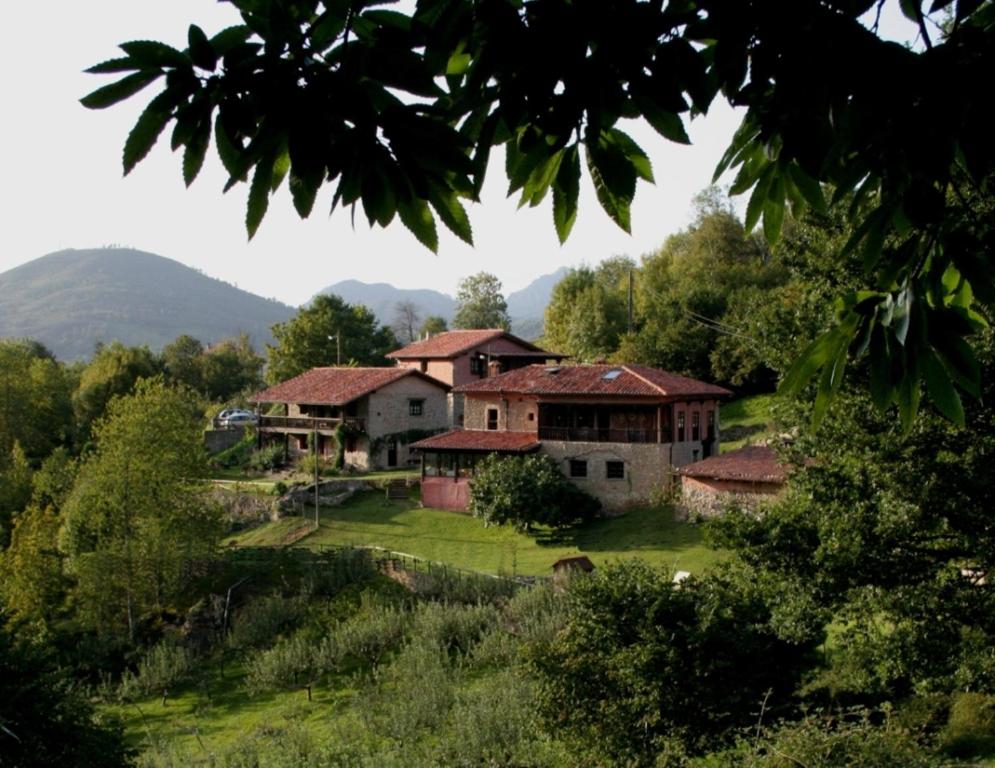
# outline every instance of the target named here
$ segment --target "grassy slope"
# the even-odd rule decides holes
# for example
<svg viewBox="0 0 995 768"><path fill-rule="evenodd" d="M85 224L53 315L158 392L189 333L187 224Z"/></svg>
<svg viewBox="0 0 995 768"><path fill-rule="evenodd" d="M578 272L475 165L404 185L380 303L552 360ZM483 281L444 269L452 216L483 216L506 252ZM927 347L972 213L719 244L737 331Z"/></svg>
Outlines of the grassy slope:
<svg viewBox="0 0 995 768"><path fill-rule="evenodd" d="M770 409L776 395L764 394L741 398L722 406L720 416L722 442L721 447L722 452L730 451L759 441L773 431L770 421Z"/></svg>
<svg viewBox="0 0 995 768"><path fill-rule="evenodd" d="M548 575L553 562L563 557L584 553L597 565L635 556L662 567L699 572L724 556L703 544L700 527L674 522L670 510L665 508L637 508L620 517L599 520L568 532L558 539L527 536L505 526L485 528L479 520L463 514L419 507L415 501L387 501L381 493L360 494L341 507L322 509L320 530L299 542L304 546L337 545L374 545L480 572ZM293 519L285 519L238 535L231 540L238 545L279 545L294 524Z"/></svg>

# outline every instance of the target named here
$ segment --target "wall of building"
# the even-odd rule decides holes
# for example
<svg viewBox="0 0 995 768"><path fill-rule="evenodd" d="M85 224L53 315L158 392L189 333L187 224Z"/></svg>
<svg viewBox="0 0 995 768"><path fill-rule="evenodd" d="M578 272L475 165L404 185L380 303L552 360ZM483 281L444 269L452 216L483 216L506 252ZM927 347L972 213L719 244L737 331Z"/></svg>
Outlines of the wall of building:
<svg viewBox="0 0 995 768"><path fill-rule="evenodd" d="M390 434L416 430L442 430L449 427L449 412L448 393L437 385L414 376L408 376L384 387L365 398L366 433L373 440ZM406 445L398 445L396 466L404 467L417 458L412 455ZM388 447L384 445L369 460L369 468L386 467ZM412 398L424 400L420 417L409 414L409 402Z"/></svg>
<svg viewBox="0 0 995 768"><path fill-rule="evenodd" d="M485 376L470 372L470 357L476 355L501 352L506 353L513 352L534 351L506 338L499 338L490 342L481 345L451 361L451 384L458 385L479 380ZM482 369L486 371L486 360ZM434 375L431 371L431 361L429 374Z"/></svg>
<svg viewBox="0 0 995 768"><path fill-rule="evenodd" d="M513 395L503 399L498 396L474 396L469 394L465 396L464 413L464 427L468 429L479 429L483 430L487 428L487 409L494 408L498 410L498 431L531 432L538 432L538 405L534 399Z"/></svg>
<svg viewBox="0 0 995 768"><path fill-rule="evenodd" d="M556 460L564 474L579 487L598 498L606 509L619 509L649 501L655 491L665 488L671 480L670 444L604 443L543 440L541 451ZM587 461L587 478L570 478L570 459ZM621 461L624 465L624 477L619 479L606 478L606 465L607 461Z"/></svg>
<svg viewBox="0 0 995 768"><path fill-rule="evenodd" d="M721 515L729 508L734 506L752 510L756 510L775 499L785 486L780 483L759 483L708 478L695 478L683 476L681 480L681 506L684 516L691 518L713 518Z"/></svg>
<svg viewBox="0 0 995 768"><path fill-rule="evenodd" d="M421 498L423 507L460 511L467 510L469 503L469 480L465 478L441 477L423 477L421 483Z"/></svg>

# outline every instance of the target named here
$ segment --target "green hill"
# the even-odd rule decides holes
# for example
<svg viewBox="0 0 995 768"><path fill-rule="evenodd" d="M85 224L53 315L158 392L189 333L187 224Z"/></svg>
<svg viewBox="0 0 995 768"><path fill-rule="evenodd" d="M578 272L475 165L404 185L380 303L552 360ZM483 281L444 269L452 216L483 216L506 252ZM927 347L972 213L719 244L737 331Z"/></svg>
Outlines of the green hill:
<svg viewBox="0 0 995 768"><path fill-rule="evenodd" d="M29 337L42 342L61 359L72 360L91 355L96 342L120 341L131 346L145 344L156 351L180 334L189 334L208 344L245 331L259 350L270 338L269 326L292 316L295 310L290 306L249 293L176 262L154 254L126 248L102 248L83 250L66 250L52 253L0 274L0 337Z"/></svg>

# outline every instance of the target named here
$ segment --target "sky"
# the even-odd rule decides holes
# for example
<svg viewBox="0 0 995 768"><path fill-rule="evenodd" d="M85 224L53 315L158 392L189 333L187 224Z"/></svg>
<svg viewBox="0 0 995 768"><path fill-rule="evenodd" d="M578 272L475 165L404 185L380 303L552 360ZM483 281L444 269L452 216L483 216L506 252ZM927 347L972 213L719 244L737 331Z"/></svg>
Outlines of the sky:
<svg viewBox="0 0 995 768"><path fill-rule="evenodd" d="M640 122L622 126L652 158L656 185L640 183L632 209L632 235L620 230L599 207L588 179L582 186L579 217L569 240L561 247L554 232L550 198L537 208L517 210L517 197L507 199L502 157L495 152L480 203L468 206L476 246L469 247L447 232L441 222L439 254L424 249L397 221L387 229L370 229L360 206L353 221L347 208L327 216L335 186L324 186L309 220L298 219L284 184L252 242L248 240L243 222L248 185L241 184L222 196L226 175L212 149L197 181L187 190L181 178L181 155L169 152L168 131L149 155L128 177L122 177L121 152L126 136L156 87L103 112L84 109L78 99L114 78L84 74L86 67L120 54L116 45L132 39L158 39L184 49L188 24L197 23L210 35L240 19L230 5L209 0L94 0L80 3L58 0L54 3L17 3L0 26L0 64L4 95L0 128L0 145L5 151L2 191L4 216L0 232L0 273L58 249L120 245L157 253L252 292L293 305L302 304L322 288L344 279L390 283L401 288L431 288L453 294L460 278L484 270L497 274L507 292L518 290L542 274L623 253L636 258L657 248L667 236L690 224L692 197L705 187L742 117L718 98L708 115L686 124L693 146L669 143Z"/></svg>

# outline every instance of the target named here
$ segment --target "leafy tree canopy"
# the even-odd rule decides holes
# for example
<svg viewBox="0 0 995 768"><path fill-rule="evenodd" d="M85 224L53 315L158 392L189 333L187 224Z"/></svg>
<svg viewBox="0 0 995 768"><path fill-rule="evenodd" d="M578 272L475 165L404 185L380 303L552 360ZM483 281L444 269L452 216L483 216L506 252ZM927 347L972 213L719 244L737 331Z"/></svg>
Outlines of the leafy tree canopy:
<svg viewBox="0 0 995 768"><path fill-rule="evenodd" d="M266 377L269 382L274 383L286 380L315 367L343 364L378 366L389 365L385 355L398 345L390 328L379 326L375 316L367 307L350 305L336 295L319 295L287 322L274 325L272 329L276 344L268 346L268 365Z"/></svg>
<svg viewBox="0 0 995 768"><path fill-rule="evenodd" d="M0 468L16 441L31 460L40 461L54 448L69 441L74 433L71 400L72 382L65 369L57 363L42 345L31 341L1 340L0 345L0 458Z"/></svg>
<svg viewBox="0 0 995 768"><path fill-rule="evenodd" d="M510 331L510 318L507 312L507 304L502 292L502 285L496 276L485 271L462 279L459 284L456 297L458 305L453 320L453 328L466 329L500 328Z"/></svg>
<svg viewBox="0 0 995 768"><path fill-rule="evenodd" d="M552 191L554 225L563 240L574 224L583 165L607 214L627 231L637 182L655 178L647 155L617 126L623 119L642 118L672 142L688 143L683 117L707 112L718 94L747 113L716 173L737 169L733 193L750 193L745 228L759 223L772 243L780 233L786 210L819 209L853 195L847 214L855 230L844 250L862 254L866 289L843 296L837 324L802 356L784 386L794 392L819 372L819 387L828 397L836 390L848 358L872 349L881 371L875 401L915 413L922 382L949 418L961 422L958 391L978 395L978 368L967 338L983 324L976 303L994 300L992 216L979 197L990 186L995 160L992 114L980 83L991 82L995 69L995 6L987 2L900 2L901 11L919 26L921 49L885 41L863 18L885 1L808 0L731 3L715 0L648 3L632 0L606 2L421 0L412 13L383 9L373 2L335 3L324 0L233 0L245 23L210 36L192 24L184 50L151 40L122 43L123 56L95 65L90 72L125 75L82 99L87 108L106 108L157 82L165 85L144 110L124 145L125 172L142 160L170 123L172 149L183 147L183 175L188 185L197 177L212 136L233 185L251 178L246 223L250 236L256 232L273 194L287 178L298 214L308 216L325 181L336 184L332 205L361 206L370 222L385 226L398 217L428 248L437 248L436 218L469 243L473 232L460 199L478 200L492 148L504 145L510 192L535 207ZM836 196L827 202L820 183L831 184ZM938 14L953 14L941 27Z"/></svg>
<svg viewBox="0 0 995 768"><path fill-rule="evenodd" d="M434 315L430 315L424 320L419 329L419 336L429 335L433 335L444 332L448 330L448 325L444 317Z"/></svg>
<svg viewBox="0 0 995 768"><path fill-rule="evenodd" d="M130 393L140 379L154 376L160 372L160 362L147 347L128 347L116 341L108 345L98 345L93 357L81 372L79 383L72 399L80 431L84 437L89 435L93 425L105 412L112 398Z"/></svg>

